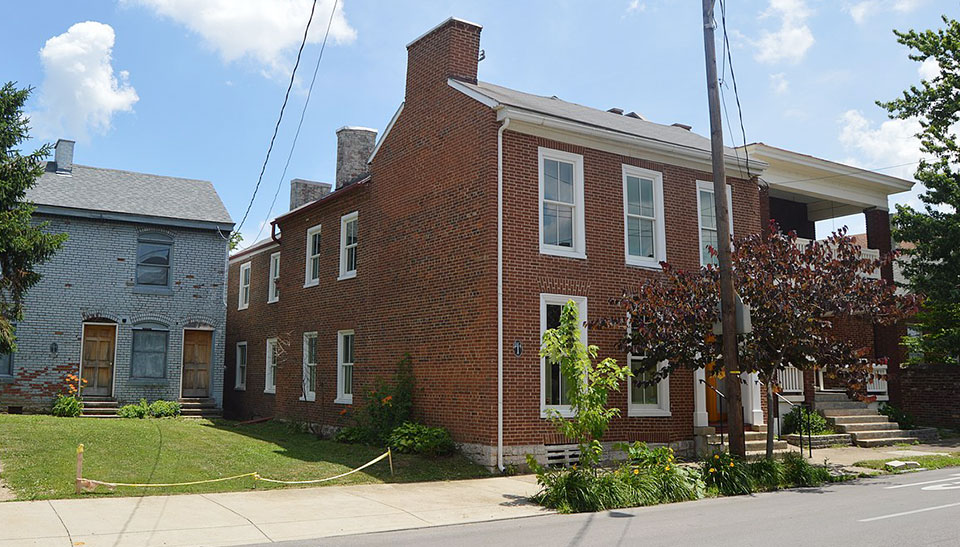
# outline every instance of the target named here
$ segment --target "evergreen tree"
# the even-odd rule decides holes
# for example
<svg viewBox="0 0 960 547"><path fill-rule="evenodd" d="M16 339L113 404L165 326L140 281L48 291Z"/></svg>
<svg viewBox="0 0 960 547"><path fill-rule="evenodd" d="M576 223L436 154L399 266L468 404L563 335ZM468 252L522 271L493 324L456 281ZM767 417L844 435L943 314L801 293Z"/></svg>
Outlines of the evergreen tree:
<svg viewBox="0 0 960 547"><path fill-rule="evenodd" d="M44 159L49 153L51 145L45 144L29 155L21 155L18 147L28 138L29 120L24 116L23 107L30 93L31 88L17 89L11 81L0 87L0 354L14 352L16 348L13 324L22 319L22 304L25 292L39 281L40 277L34 267L48 260L60 247L66 238L66 234L50 234L45 231L46 224L32 222L31 217L36 207L25 201L25 193L44 172Z"/></svg>
<svg viewBox="0 0 960 547"><path fill-rule="evenodd" d="M898 241L911 242L916 248L905 250L901 263L911 289L925 297L923 310L917 317L918 335L905 337L904 341L911 353L910 362L948 363L957 364L960 360L960 145L957 140L956 124L960 119L960 22L943 16L944 28L919 32L912 30L905 32L894 31L898 42L911 48L910 59L922 62L931 60L937 63L940 73L933 78L912 86L898 98L888 102L877 102L896 119L919 119L922 129L918 135L925 158L920 163L914 177L927 188L920 197L924 210L918 211L909 206L898 206L893 220L894 236Z"/></svg>

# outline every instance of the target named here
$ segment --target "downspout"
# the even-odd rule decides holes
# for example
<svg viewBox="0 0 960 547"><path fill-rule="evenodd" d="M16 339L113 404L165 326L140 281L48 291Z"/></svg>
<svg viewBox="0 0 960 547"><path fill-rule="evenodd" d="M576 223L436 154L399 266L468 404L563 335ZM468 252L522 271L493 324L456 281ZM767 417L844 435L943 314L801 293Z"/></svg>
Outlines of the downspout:
<svg viewBox="0 0 960 547"><path fill-rule="evenodd" d="M497 451L497 466L502 473L505 469L503 455L503 333L503 134L509 125L510 119L506 117L498 130L497 151L497 368L498 372L497 381L498 412Z"/></svg>

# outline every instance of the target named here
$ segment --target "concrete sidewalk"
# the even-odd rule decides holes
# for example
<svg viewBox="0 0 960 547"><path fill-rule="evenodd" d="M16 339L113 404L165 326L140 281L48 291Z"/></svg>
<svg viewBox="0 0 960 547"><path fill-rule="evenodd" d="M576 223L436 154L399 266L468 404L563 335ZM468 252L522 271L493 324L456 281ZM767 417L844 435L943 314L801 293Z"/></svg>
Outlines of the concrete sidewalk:
<svg viewBox="0 0 960 547"><path fill-rule="evenodd" d="M952 438L931 443L903 446L893 446L866 448L852 446L831 448L813 449L813 458L808 458L811 463L822 464L826 461L831 464L845 467L853 471L874 472L873 470L855 467L854 464L860 461L869 460L893 459L910 460L920 456L929 455L942 455L960 452L960 439ZM803 452L804 456L808 455L806 448ZM797 450L796 446L791 446L791 450Z"/></svg>
<svg viewBox="0 0 960 547"><path fill-rule="evenodd" d="M539 490L533 475L443 482L344 486L212 494L138 497L120 497L0 503L0 547L25 546L89 547L152 546L237 545L333 536L495 520L549 513L526 499Z"/></svg>

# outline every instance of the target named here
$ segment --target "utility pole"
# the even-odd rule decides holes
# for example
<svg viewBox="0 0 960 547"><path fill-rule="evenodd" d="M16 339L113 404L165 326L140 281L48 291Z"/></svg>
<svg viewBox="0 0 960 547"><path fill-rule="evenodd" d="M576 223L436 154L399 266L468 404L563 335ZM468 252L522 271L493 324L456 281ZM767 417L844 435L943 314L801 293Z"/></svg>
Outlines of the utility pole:
<svg viewBox="0 0 960 547"><path fill-rule="evenodd" d="M703 0L703 25L707 86L709 104L714 194L718 239L718 253L720 277L723 368L726 380L724 392L727 400L729 436L729 449L732 454L745 457L745 443L738 358L735 291L732 273L729 212L727 208L727 196L724 160L723 139L716 57L714 7L715 0Z"/></svg>

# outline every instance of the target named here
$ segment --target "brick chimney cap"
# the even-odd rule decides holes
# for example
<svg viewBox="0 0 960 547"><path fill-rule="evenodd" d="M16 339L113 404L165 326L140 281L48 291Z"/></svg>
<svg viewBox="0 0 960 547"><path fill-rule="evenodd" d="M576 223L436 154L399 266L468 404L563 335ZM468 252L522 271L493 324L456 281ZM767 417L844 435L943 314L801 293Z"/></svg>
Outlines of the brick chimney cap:
<svg viewBox="0 0 960 547"><path fill-rule="evenodd" d="M411 47L412 45L441 28L453 22L460 23L475 27L482 30L482 25L456 17L450 17L422 34L407 44L407 48Z"/></svg>
<svg viewBox="0 0 960 547"><path fill-rule="evenodd" d="M366 127L358 126L343 126L336 130L336 134L346 130L355 131L363 131L375 133L379 132L375 129Z"/></svg>

